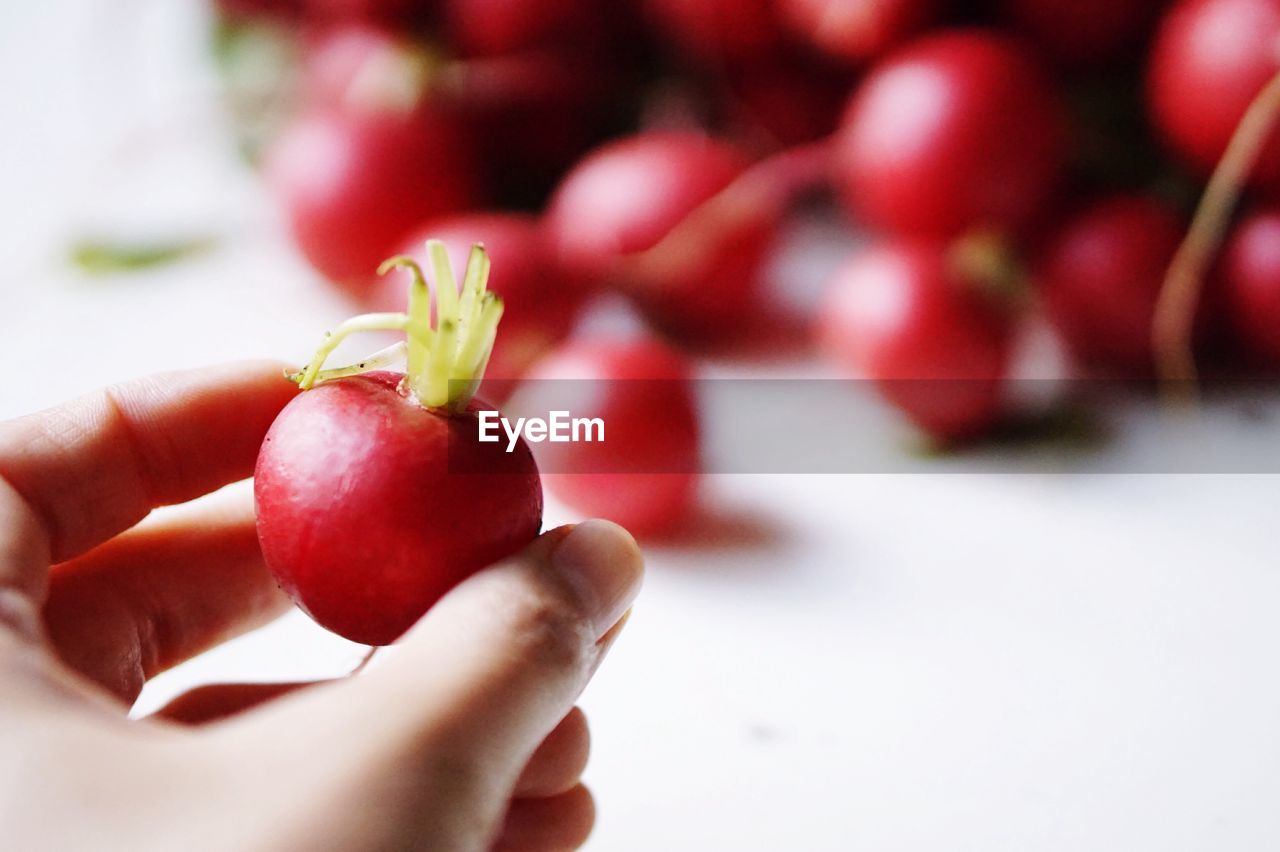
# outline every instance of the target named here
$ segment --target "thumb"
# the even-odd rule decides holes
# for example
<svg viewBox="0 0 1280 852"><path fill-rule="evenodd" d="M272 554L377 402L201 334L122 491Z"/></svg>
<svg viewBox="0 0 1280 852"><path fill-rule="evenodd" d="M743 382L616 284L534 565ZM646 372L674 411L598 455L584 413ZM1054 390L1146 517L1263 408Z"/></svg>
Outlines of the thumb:
<svg viewBox="0 0 1280 852"><path fill-rule="evenodd" d="M293 719L306 718L313 735L318 727L346 742L346 771L415 776L410 784L439 805L448 801L460 819L459 831L475 831L479 822L496 826L522 768L542 740L569 711L607 650L638 591L644 564L635 540L616 523L594 520L546 533L522 553L470 577L438 602L403 640L379 656L366 672L322 693L303 697L290 708Z"/></svg>
<svg viewBox="0 0 1280 852"><path fill-rule="evenodd" d="M473 576L446 595L388 657L350 685L373 699L401 706L408 715L404 723L413 727L412 707L432 707L431 728L448 727L451 736L509 757L506 768L513 781L528 756L574 704L613 638L611 631L631 605L639 589L644 563L635 540L623 528L609 521L593 520L548 532L519 555Z"/></svg>

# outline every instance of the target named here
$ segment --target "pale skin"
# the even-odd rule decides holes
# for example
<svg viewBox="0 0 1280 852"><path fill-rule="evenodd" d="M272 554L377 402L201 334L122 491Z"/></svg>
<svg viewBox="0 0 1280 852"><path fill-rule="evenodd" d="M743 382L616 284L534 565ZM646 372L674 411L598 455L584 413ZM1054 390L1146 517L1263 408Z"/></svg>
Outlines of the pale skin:
<svg viewBox="0 0 1280 852"><path fill-rule="evenodd" d="M181 697L155 717L130 721L125 714L149 677L277 616L290 606L261 564L250 506L195 509L163 523L137 524L156 506L182 503L249 475L266 427L297 390L274 364L254 363L177 373L120 385L39 414L0 425L0 825L13 848L122 850L560 850L580 847L595 821L593 800L579 780L587 760L588 729L575 701L624 624L644 571L639 551L628 533L602 520L547 532L523 552L467 580L436 605L409 634L359 675L322 684L212 685Z"/></svg>

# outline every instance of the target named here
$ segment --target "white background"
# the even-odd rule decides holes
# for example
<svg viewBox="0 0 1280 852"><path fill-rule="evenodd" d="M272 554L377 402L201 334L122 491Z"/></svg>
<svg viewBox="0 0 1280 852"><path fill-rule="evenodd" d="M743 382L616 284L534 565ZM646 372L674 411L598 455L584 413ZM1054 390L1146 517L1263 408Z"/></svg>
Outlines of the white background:
<svg viewBox="0 0 1280 852"><path fill-rule="evenodd" d="M1280 693L1274 661L1280 644L1276 479L1268 476L1078 476L927 474L910 476L732 476L708 481L703 541L649 548L649 581L627 632L583 700L596 738L588 778L600 805L593 850L1256 850L1280 848ZM231 155L204 49L204 12L195 2L51 0L0 6L0 365L0 417L24 413L103 384L147 372L246 357L304 358L322 330L349 311L292 256L253 177ZM155 706L187 685L212 679L298 677L342 672L359 654L296 614L158 679L145 692L139 709ZM223 239L219 251L180 266L112 279L81 278L63 260L70 237L104 230L145 235L211 233ZM792 263L810 285L827 261L799 246ZM548 524L573 517L552 503Z"/></svg>

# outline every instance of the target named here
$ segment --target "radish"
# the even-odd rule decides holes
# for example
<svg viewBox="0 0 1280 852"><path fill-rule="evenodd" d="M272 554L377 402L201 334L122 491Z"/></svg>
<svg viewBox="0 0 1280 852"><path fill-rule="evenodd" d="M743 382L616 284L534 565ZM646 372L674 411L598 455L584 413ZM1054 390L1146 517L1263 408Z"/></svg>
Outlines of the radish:
<svg viewBox="0 0 1280 852"><path fill-rule="evenodd" d="M692 368L680 355L651 339L613 340L590 338L570 342L534 366L512 405L520 410L543 412L570 398L574 416L603 419L606 429L603 442L539 443L538 458L546 488L566 505L586 515L614 520L638 536L654 536L670 530L692 510L700 477L700 430L691 381Z"/></svg>
<svg viewBox="0 0 1280 852"><path fill-rule="evenodd" d="M379 27L359 24L349 24L307 33L302 44L301 88L299 96L307 108L345 109L355 106L409 109L422 99L432 59L416 41Z"/></svg>
<svg viewBox="0 0 1280 852"><path fill-rule="evenodd" d="M529 49L506 55L457 59L431 48L372 27L350 26L322 34L306 49L303 95L309 103L344 110L370 106L403 111L418 108L432 113L432 125L423 133L443 133L466 141L471 184L484 183L485 195L520 204L542 200L563 170L611 129L615 116L606 106L616 94L610 69L589 51L545 48ZM522 143L516 147L509 143L517 135Z"/></svg>
<svg viewBox="0 0 1280 852"><path fill-rule="evenodd" d="M1165 4L1163 0L1075 0L1065 3L1060 0L1000 0L1001 11L1018 29L1046 48L1059 60L1074 65L1095 65L1126 58L1129 50L1139 44L1143 35L1153 27L1157 16Z"/></svg>
<svg viewBox="0 0 1280 852"><path fill-rule="evenodd" d="M923 27L938 11L938 0L780 0L781 13L788 24L807 41L831 56L851 62L860 63L871 59L899 43L907 36Z"/></svg>
<svg viewBox="0 0 1280 852"><path fill-rule="evenodd" d="M421 22L425 15L428 4L418 0L299 0L305 17L314 23L324 24L341 23L364 23L396 28L407 28Z"/></svg>
<svg viewBox="0 0 1280 852"><path fill-rule="evenodd" d="M265 164L268 182L283 205L294 240L307 260L329 279L357 294L366 289L379 263L404 240L412 228L431 217L470 206L477 193L472 184L473 169L466 140L452 119L428 103L407 110L375 108L319 109L296 120L269 149Z"/></svg>
<svg viewBox="0 0 1280 852"><path fill-rule="evenodd" d="M827 295L820 317L819 339L834 361L854 376L875 381L882 395L919 427L940 441L961 441L978 437L1002 417L1004 382L1008 372L1013 333L1012 315L996 296L996 286L1005 284L1003 262L993 264L984 244L973 240L949 246L936 241L902 240L879 243L859 251L842 268Z"/></svg>
<svg viewBox="0 0 1280 852"><path fill-rule="evenodd" d="M642 9L654 26L690 55L715 65L761 57L776 49L783 41L773 0L642 0Z"/></svg>
<svg viewBox="0 0 1280 852"><path fill-rule="evenodd" d="M460 295L444 245L434 241L427 246L436 281L436 322L432 325L431 295L419 266L409 258L393 258L381 268L408 267L413 277L406 313L370 314L350 319L329 335L313 360L294 377L302 391L272 423L257 460L254 483L258 536L266 565L292 599L319 624L353 641L379 646L396 640L437 600L465 577L529 544L541 527L542 497L537 465L522 440L509 453L503 444L479 442L478 412L488 407L472 398L493 343L503 303L486 289L488 259L479 245L471 251ZM405 374L379 371L395 354L387 350L352 367L323 370L325 360L346 336L368 330L404 331Z"/></svg>
<svg viewBox="0 0 1280 852"><path fill-rule="evenodd" d="M1263 366L1274 370L1280 367L1280 209L1272 206L1248 212L1239 222L1224 249L1221 265L1221 275L1226 305L1232 327L1240 342Z"/></svg>
<svg viewBox="0 0 1280 852"><path fill-rule="evenodd" d="M733 146L697 131L647 133L612 142L592 153L565 177L552 199L545 220L561 265L570 273L597 287L611 282L629 295L658 328L686 337L719 340L732 336L760 311L762 278L783 209L795 189L825 170L826 145L786 152L750 167L746 155Z"/></svg>
<svg viewBox="0 0 1280 852"><path fill-rule="evenodd" d="M613 275L620 259L653 247L693 210L722 190L746 169L750 159L732 145L696 131L650 132L609 143L593 152L563 179L547 210L549 234L564 263L577 274L602 283Z"/></svg>
<svg viewBox="0 0 1280 852"><path fill-rule="evenodd" d="M923 37L888 55L873 68L853 95L840 132L835 179L849 209L866 223L898 234L951 237L973 227L1025 230L1047 207L1059 185L1065 163L1065 118L1050 81L1018 42L983 30L950 30Z"/></svg>
<svg viewBox="0 0 1280 852"><path fill-rule="evenodd" d="M774 225L773 221L747 221L729 237L735 250L712 250L683 259L674 267L639 270L628 260L654 247L701 206L721 192L746 170L749 161L745 154L729 144L697 132L647 133L610 143L589 155L566 176L550 201L546 225L560 262L570 273L596 286L615 281L661 324L684 332L712 328L750 303L760 277L760 268Z"/></svg>
<svg viewBox="0 0 1280 852"><path fill-rule="evenodd" d="M1051 233L1037 261L1034 276L1049 317L1074 357L1084 365L1131 376L1148 376L1152 369L1152 321L1163 277L1186 228L1185 218L1151 197L1121 195L1099 199L1068 218Z"/></svg>
<svg viewBox="0 0 1280 852"><path fill-rule="evenodd" d="M580 51L604 30L603 8L593 0L437 0L442 33L451 50L463 56L493 56L510 54L534 48L572 45Z"/></svg>
<svg viewBox="0 0 1280 852"><path fill-rule="evenodd" d="M618 107L620 82L615 68L594 58L589 51L538 49L498 57L476 58L453 64L442 78L442 95L465 126L486 172L490 196L509 204L541 207L561 176L574 162L628 119Z"/></svg>
<svg viewBox="0 0 1280 852"><path fill-rule="evenodd" d="M1148 101L1152 122L1175 151L1204 174L1209 173L1223 156L1250 103L1280 69L1280 0L1182 0L1164 16L1151 51L1147 79ZM1252 165L1249 179L1255 183L1274 185L1280 180L1280 138L1272 131L1256 163Z"/></svg>
<svg viewBox="0 0 1280 852"><path fill-rule="evenodd" d="M301 11L301 0L215 0L214 7L221 21L237 24L268 20L277 20L283 22L292 22L299 18Z"/></svg>
<svg viewBox="0 0 1280 852"><path fill-rule="evenodd" d="M1194 163L1211 172L1191 223L1166 272L1154 313L1153 346L1157 371L1167 392L1180 397L1194 397L1198 372L1194 343L1200 298L1220 245L1227 236L1238 199L1249 183L1274 189L1280 177L1280 147L1276 126L1280 113L1280 61L1274 49L1280 37L1280 0L1184 0L1165 18L1152 53L1148 81L1152 115L1170 142Z"/></svg>
<svg viewBox="0 0 1280 852"><path fill-rule="evenodd" d="M470 245L482 243L494 267L487 286L503 300L503 334L496 340L486 371L486 396L500 398L506 394L493 392L494 387L506 387L506 382L492 383L491 379L517 380L535 361L562 340L570 330L587 292L558 268L548 248L538 219L526 214L491 212L462 214L437 219L420 228L418 234L406 242L402 254L418 255L429 235L444 243L456 265L465 259ZM370 290L366 302L374 311L403 310L406 306L403 292L397 288L377 287Z"/></svg>
<svg viewBox="0 0 1280 852"><path fill-rule="evenodd" d="M758 147L770 150L812 142L832 134L838 125L842 106L847 100L853 83L849 69L836 67L805 57L782 54L729 70L721 81L723 108L729 123L743 137L759 141Z"/></svg>

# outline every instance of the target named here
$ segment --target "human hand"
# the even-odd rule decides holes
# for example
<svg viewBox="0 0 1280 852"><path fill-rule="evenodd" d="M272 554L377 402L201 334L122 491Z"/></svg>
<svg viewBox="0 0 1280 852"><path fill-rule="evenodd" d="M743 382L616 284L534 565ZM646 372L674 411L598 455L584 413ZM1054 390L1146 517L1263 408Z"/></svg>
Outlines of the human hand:
<svg viewBox="0 0 1280 852"><path fill-rule="evenodd" d="M129 721L125 713L149 677L276 616L289 606L261 563L250 507L201 511L180 519L133 528L153 507L181 503L249 475L266 429L295 392L275 364L244 364L154 377L108 389L44 413L0 424L0 756L0 824L14 849L309 849L552 850L581 846L595 819L591 796L579 782L588 747L587 723L573 704L621 628L640 583L643 562L634 541L617 526L599 520L546 533L521 554L471 577L439 602L406 637L359 676L321 684L218 685L187 693L154 718Z"/></svg>

